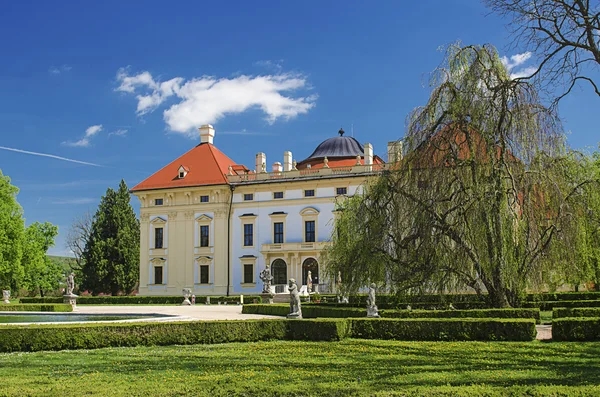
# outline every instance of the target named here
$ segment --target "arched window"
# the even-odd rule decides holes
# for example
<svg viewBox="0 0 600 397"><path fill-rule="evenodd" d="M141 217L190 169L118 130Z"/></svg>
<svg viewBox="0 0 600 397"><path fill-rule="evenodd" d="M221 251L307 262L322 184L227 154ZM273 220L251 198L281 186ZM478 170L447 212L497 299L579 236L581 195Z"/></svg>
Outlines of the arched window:
<svg viewBox="0 0 600 397"><path fill-rule="evenodd" d="M287 265L285 261L281 259L276 259L271 266L271 273L273 277L273 284L276 285L287 284Z"/></svg>

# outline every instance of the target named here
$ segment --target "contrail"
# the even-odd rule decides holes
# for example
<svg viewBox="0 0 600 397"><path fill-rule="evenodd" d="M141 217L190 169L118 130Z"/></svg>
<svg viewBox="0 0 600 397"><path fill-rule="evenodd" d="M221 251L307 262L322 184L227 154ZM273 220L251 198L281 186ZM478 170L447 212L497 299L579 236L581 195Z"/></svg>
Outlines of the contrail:
<svg viewBox="0 0 600 397"><path fill-rule="evenodd" d="M80 164L98 167L105 167L98 164L87 162L71 159L54 155L29 151L6 147L0 146L0 149L21 153L38 156L47 157L59 160Z"/></svg>

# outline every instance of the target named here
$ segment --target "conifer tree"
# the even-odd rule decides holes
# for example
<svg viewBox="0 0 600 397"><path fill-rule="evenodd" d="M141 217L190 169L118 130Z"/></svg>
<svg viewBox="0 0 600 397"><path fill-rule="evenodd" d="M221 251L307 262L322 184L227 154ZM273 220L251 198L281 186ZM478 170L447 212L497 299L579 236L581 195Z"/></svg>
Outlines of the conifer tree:
<svg viewBox="0 0 600 397"><path fill-rule="evenodd" d="M130 204L130 197L127 186L122 179L118 191L108 188L106 194L102 198L97 211L93 218L90 234L83 253L84 265L82 270L83 276L82 288L90 290L94 295L102 292L115 294L122 293L129 293L134 290L139 276L139 223Z"/></svg>

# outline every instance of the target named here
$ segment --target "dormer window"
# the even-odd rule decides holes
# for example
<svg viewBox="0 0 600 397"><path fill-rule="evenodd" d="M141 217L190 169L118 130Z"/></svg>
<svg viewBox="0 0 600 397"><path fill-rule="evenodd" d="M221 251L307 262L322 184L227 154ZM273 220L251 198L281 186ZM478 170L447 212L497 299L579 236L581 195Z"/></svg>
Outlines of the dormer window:
<svg viewBox="0 0 600 397"><path fill-rule="evenodd" d="M182 165L181 165L178 170L178 179L182 179L185 178L185 177L189 171L190 170L186 167Z"/></svg>

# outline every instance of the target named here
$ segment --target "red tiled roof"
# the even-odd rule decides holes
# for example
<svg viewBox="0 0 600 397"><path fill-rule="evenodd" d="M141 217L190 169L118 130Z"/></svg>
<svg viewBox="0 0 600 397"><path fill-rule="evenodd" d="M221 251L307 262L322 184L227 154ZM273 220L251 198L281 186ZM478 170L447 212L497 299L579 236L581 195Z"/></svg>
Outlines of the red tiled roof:
<svg viewBox="0 0 600 397"><path fill-rule="evenodd" d="M208 143L204 143L195 147L155 173L131 189L131 191L138 191L156 189L209 185L228 184L226 175L229 171L229 165L239 171L240 167L246 168L242 165L238 165L213 145ZM182 164L189 170L184 178L180 179L178 173L179 168Z"/></svg>

